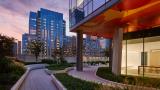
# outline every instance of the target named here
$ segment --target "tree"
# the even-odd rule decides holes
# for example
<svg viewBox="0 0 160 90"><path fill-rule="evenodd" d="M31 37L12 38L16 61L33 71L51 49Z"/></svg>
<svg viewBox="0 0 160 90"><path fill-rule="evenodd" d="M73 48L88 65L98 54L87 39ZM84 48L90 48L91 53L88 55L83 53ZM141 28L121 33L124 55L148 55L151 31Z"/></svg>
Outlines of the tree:
<svg viewBox="0 0 160 90"><path fill-rule="evenodd" d="M13 50L13 46L15 39L4 35L0 34L0 58L2 58L6 56L12 56L13 55L13 51L11 50Z"/></svg>
<svg viewBox="0 0 160 90"><path fill-rule="evenodd" d="M110 52L109 49L110 48L106 48L104 52L105 52L105 56L108 57L109 57Z"/></svg>
<svg viewBox="0 0 160 90"><path fill-rule="evenodd" d="M65 62L64 57L63 53L64 55L63 51L64 51L63 47L61 48L60 49L60 54L59 52L60 56L59 54L60 58L60 62L62 63Z"/></svg>
<svg viewBox="0 0 160 90"><path fill-rule="evenodd" d="M63 48L58 48L57 50L57 48L53 50L52 57L56 60L57 64L59 64L65 62L64 59L63 52Z"/></svg>
<svg viewBox="0 0 160 90"><path fill-rule="evenodd" d="M29 42L28 46L28 50L33 54L34 54L36 58L36 63L38 61L38 57L41 52L43 49L43 43L42 42L37 40L32 40L34 41Z"/></svg>

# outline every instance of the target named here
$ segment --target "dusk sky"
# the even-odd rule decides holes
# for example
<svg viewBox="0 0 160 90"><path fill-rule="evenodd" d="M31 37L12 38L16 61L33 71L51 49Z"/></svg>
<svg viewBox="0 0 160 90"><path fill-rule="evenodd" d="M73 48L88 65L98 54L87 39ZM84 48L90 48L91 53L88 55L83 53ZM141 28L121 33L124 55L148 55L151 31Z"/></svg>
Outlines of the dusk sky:
<svg viewBox="0 0 160 90"><path fill-rule="evenodd" d="M68 0L0 0L0 33L8 36L13 37L19 40L21 40L22 34L24 33L28 33L28 29L29 13L30 11L34 11L35 12L41 8L45 8L51 10L59 12L64 14L64 18L67 22L67 35L73 35L73 33L70 33L69 30L69 18L68 14L69 2Z"/></svg>

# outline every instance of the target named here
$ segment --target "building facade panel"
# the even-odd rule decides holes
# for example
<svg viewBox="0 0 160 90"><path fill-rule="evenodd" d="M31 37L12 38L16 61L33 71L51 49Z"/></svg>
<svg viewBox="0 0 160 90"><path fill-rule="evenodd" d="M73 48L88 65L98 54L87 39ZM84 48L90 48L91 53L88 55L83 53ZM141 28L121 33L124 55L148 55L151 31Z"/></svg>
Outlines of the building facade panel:
<svg viewBox="0 0 160 90"><path fill-rule="evenodd" d="M36 25L37 13L33 12L30 12L29 19L29 34L36 35Z"/></svg>
<svg viewBox="0 0 160 90"><path fill-rule="evenodd" d="M29 40L29 34L26 33L22 35L22 54L27 54L27 47Z"/></svg>

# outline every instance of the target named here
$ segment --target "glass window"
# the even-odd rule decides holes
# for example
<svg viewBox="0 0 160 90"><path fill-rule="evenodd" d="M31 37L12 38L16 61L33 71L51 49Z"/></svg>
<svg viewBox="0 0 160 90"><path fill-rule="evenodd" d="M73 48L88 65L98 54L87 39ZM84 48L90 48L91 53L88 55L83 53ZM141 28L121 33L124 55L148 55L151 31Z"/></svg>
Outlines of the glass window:
<svg viewBox="0 0 160 90"><path fill-rule="evenodd" d="M71 5L72 12L76 7L77 3L76 4L77 0L72 0Z"/></svg>
<svg viewBox="0 0 160 90"><path fill-rule="evenodd" d="M88 14L88 7L86 6L85 5L84 10L85 18Z"/></svg>
<svg viewBox="0 0 160 90"><path fill-rule="evenodd" d="M105 4L105 1L107 0L93 0L93 11L97 9L104 4Z"/></svg>
<svg viewBox="0 0 160 90"><path fill-rule="evenodd" d="M84 0L84 6L86 6L89 2L90 1L92 0Z"/></svg>
<svg viewBox="0 0 160 90"><path fill-rule="evenodd" d="M84 0L77 0L77 7L82 7L83 5Z"/></svg>
<svg viewBox="0 0 160 90"><path fill-rule="evenodd" d="M152 30L152 28L148 30L137 31L133 32L127 32L129 33L124 32L124 38L122 46L122 66L121 70L122 74L134 75L138 75L142 76L143 75L149 77L159 77L160 69L160 35L160 31L157 29Z"/></svg>
<svg viewBox="0 0 160 90"><path fill-rule="evenodd" d="M91 1L88 5L88 14L92 13L93 11L93 1Z"/></svg>
<svg viewBox="0 0 160 90"><path fill-rule="evenodd" d="M145 75L149 76L148 75L152 76L159 77L160 69L160 35L158 36L146 37L145 40L144 46L145 50L144 57L144 63L146 67L145 68L145 72L144 70Z"/></svg>
<svg viewBox="0 0 160 90"><path fill-rule="evenodd" d="M143 35L142 33L128 32L129 33L125 32L124 31L124 36L123 34L124 38L122 44L122 57L121 72L122 74L133 75L138 75L138 67L142 65L142 54L140 54L144 51L143 46L144 46L143 42L144 40L142 35Z"/></svg>

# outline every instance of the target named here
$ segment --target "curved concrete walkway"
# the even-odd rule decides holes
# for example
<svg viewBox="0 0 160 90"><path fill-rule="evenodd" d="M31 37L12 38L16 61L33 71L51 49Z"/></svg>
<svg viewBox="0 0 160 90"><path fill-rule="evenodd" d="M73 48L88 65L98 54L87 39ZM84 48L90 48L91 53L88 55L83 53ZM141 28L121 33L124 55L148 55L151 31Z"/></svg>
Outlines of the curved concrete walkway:
<svg viewBox="0 0 160 90"><path fill-rule="evenodd" d="M93 82L98 83L106 84L110 81L101 78L97 76L96 77L96 72L98 68L98 66L91 66L89 67L85 67L83 68L83 72L80 72L75 69L69 71L68 74L76 78L78 78L84 80Z"/></svg>
<svg viewBox="0 0 160 90"><path fill-rule="evenodd" d="M30 71L30 72L25 80L22 84L19 90L58 90L54 84L53 84L51 76L46 74L45 69L37 69Z"/></svg>
<svg viewBox="0 0 160 90"><path fill-rule="evenodd" d="M72 70L68 71L68 74L76 78L78 78L84 80L93 82L105 85L108 85L113 87L117 87L117 86L122 88L125 87L127 87L125 86L127 85L123 84L115 82L114 82L100 78L101 77L96 76L96 72L99 66L92 66L88 67L84 67L82 72L77 71L75 68ZM127 84L128 89L129 87L129 90L160 90L158 89L152 88L140 86L128 85ZM108 90L107 88L106 90Z"/></svg>

